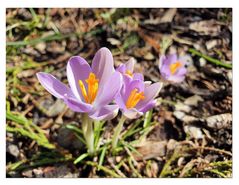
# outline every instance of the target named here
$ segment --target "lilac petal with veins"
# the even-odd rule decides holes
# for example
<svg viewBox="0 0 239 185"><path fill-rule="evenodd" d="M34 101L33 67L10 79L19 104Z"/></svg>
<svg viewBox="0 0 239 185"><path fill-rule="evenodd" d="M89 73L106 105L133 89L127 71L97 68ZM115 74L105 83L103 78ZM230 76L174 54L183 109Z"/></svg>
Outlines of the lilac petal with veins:
<svg viewBox="0 0 239 185"><path fill-rule="evenodd" d="M42 86L50 93L56 97L56 98L60 98L63 99L65 94L68 94L72 95L71 89L54 77L53 75L42 72L38 72L37 75L37 77Z"/></svg>
<svg viewBox="0 0 239 185"><path fill-rule="evenodd" d="M67 76L68 82L73 92L77 98L82 100L84 99L79 85L79 80L83 80L82 81L85 85L85 81L88 77L91 71L92 71L89 65L86 61L86 60L79 56L75 56L70 58L67 64Z"/></svg>

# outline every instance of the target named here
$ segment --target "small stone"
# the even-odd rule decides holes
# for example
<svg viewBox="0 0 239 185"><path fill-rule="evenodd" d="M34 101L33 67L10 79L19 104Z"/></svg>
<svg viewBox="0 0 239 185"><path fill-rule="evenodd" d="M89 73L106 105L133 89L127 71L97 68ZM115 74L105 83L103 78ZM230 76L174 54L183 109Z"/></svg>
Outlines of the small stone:
<svg viewBox="0 0 239 185"><path fill-rule="evenodd" d="M179 102L175 105L176 111L182 111L188 113L191 111L191 107L183 103Z"/></svg>
<svg viewBox="0 0 239 185"><path fill-rule="evenodd" d="M192 138L198 139L202 139L204 136L200 128L190 125L186 125L185 127L184 125L184 129L185 133L186 133Z"/></svg>
<svg viewBox="0 0 239 185"><path fill-rule="evenodd" d="M180 111L174 111L173 114L177 119L182 120L185 115L185 113Z"/></svg>
<svg viewBox="0 0 239 185"><path fill-rule="evenodd" d="M199 102L203 101L203 98L201 96L195 95L193 96L192 96L186 99L184 102L186 105L195 106L197 106Z"/></svg>
<svg viewBox="0 0 239 185"><path fill-rule="evenodd" d="M119 163L122 159L122 157L120 156L116 156L116 162Z"/></svg>
<svg viewBox="0 0 239 185"><path fill-rule="evenodd" d="M34 47L42 53L45 53L46 45L46 43L45 42L41 42L39 43Z"/></svg>
<svg viewBox="0 0 239 185"><path fill-rule="evenodd" d="M199 63L201 67L205 66L207 62L206 61L204 58L200 58L199 61Z"/></svg>
<svg viewBox="0 0 239 185"><path fill-rule="evenodd" d="M153 54L151 53L146 53L148 54L144 55L144 59L149 60L153 60L155 58Z"/></svg>
<svg viewBox="0 0 239 185"><path fill-rule="evenodd" d="M16 145L12 144L11 144L7 147L7 151L12 155L17 158L18 157L20 152L19 151L18 147Z"/></svg>
<svg viewBox="0 0 239 185"><path fill-rule="evenodd" d="M32 169L30 170L24 170L22 173L23 176L25 177L32 178L33 177L33 173Z"/></svg>
<svg viewBox="0 0 239 185"><path fill-rule="evenodd" d="M184 160L185 158L184 157L180 157L177 162L177 164L179 167L183 165L184 164Z"/></svg>
<svg viewBox="0 0 239 185"><path fill-rule="evenodd" d="M33 172L36 178L42 178L43 176L43 172L42 168L36 168L38 169L33 169Z"/></svg>
<svg viewBox="0 0 239 185"><path fill-rule="evenodd" d="M57 99L55 103L49 108L49 114L52 118L53 117L57 115L63 111L65 109L65 105L63 101L59 99Z"/></svg>
<svg viewBox="0 0 239 185"><path fill-rule="evenodd" d="M227 73L228 78L230 81L231 83L232 81L232 79L233 75L231 70L230 69Z"/></svg>

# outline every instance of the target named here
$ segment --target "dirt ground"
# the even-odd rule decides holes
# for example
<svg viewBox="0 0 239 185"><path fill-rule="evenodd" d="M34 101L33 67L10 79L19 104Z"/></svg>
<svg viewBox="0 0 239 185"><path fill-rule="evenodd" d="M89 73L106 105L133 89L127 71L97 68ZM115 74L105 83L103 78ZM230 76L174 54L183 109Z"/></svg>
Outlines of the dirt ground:
<svg viewBox="0 0 239 185"><path fill-rule="evenodd" d="M131 9L6 9L6 50L7 54L6 69L6 105L7 109L6 132L6 177L58 177L65 178L94 177L188 177L218 177L223 178L232 176L232 9ZM186 79L180 84L165 83L157 98L157 106L139 119L126 121L121 137L122 146L116 155L111 154L110 150L104 144L109 141L120 116L106 122L104 129L99 131L101 135L99 152L93 157L85 156L76 164L72 162L87 151L79 137L81 115L69 110L62 101L55 98L46 91L39 83L36 77L37 72L44 71L52 74L67 84L66 73L66 65L69 58L74 55L80 55L90 63L96 51L102 47L107 47L112 51L116 66L127 61L131 56L138 60L134 71L143 73L146 80L157 82L161 80L158 65L159 56L166 45L167 53L176 52L181 55L186 55L188 58Z"/></svg>

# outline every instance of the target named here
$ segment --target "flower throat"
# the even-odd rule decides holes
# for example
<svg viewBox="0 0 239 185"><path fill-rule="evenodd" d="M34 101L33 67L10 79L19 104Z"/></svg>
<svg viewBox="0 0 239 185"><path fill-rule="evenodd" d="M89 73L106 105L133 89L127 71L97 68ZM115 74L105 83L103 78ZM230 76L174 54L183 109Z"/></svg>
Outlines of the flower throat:
<svg viewBox="0 0 239 185"><path fill-rule="evenodd" d="M144 99L145 98L144 93L145 92L138 92L138 89L134 88L136 89L132 90L130 94L126 103L126 108L128 109L133 108L137 105L139 101Z"/></svg>
<svg viewBox="0 0 239 185"><path fill-rule="evenodd" d="M83 80L78 80L81 91L86 103L92 104L94 101L96 97L98 92L99 80L100 79L97 79L95 74L91 72L89 75L88 79L85 80L88 85L88 90L87 92L83 82L81 81Z"/></svg>

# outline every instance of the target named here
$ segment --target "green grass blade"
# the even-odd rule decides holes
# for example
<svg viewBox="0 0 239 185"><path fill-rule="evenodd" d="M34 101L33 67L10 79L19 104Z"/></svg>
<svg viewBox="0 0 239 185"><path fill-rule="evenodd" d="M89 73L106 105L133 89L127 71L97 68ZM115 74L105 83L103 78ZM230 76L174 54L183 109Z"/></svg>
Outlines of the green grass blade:
<svg viewBox="0 0 239 185"><path fill-rule="evenodd" d="M74 164L76 164L83 160L84 159L90 155L87 153L85 153L81 155L75 160L74 159Z"/></svg>
<svg viewBox="0 0 239 185"><path fill-rule="evenodd" d="M104 146L99 159L99 165L101 166L103 164L106 152L107 148L106 144L105 146Z"/></svg>
<svg viewBox="0 0 239 185"><path fill-rule="evenodd" d="M143 126L144 128L148 127L151 123L152 116L153 110L149 110L151 111L146 112Z"/></svg>

